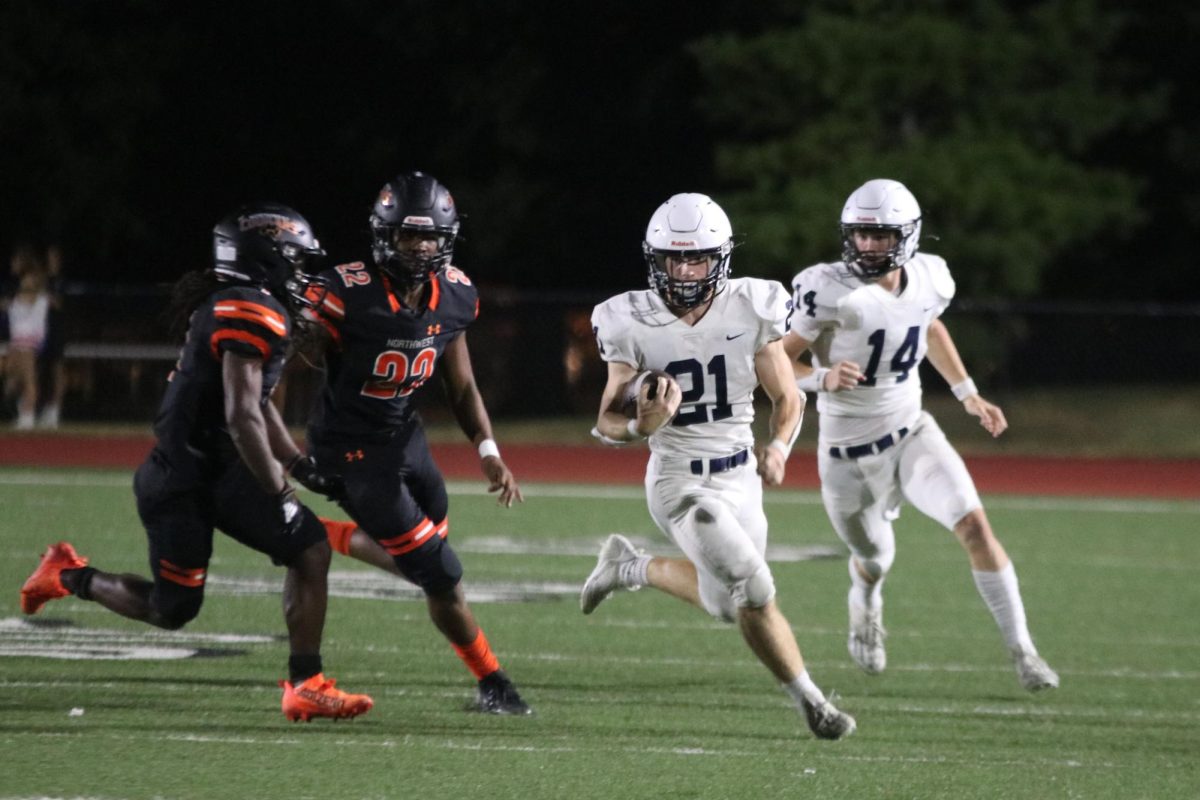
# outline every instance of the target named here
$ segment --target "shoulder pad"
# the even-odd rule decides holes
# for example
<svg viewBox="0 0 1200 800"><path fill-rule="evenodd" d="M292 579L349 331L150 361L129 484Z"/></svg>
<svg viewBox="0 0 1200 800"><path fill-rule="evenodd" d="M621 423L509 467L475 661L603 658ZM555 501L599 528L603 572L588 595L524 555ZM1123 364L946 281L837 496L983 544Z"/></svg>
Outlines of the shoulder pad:
<svg viewBox="0 0 1200 800"><path fill-rule="evenodd" d="M591 319L592 328L600 355L606 361L619 361L636 364L636 357L632 353L630 342L630 329L636 315L635 310L636 292L627 292L608 299L594 307Z"/></svg>
<svg viewBox="0 0 1200 800"><path fill-rule="evenodd" d="M752 278L742 278L742 284L739 288L746 298L758 318L771 322L780 321L787 317L790 310L791 294L780 282L768 279Z"/></svg>
<svg viewBox="0 0 1200 800"><path fill-rule="evenodd" d="M956 285L951 275L946 261L939 256L921 253L920 257L925 265L929 275L931 283L939 297L948 303L954 296L956 289Z"/></svg>

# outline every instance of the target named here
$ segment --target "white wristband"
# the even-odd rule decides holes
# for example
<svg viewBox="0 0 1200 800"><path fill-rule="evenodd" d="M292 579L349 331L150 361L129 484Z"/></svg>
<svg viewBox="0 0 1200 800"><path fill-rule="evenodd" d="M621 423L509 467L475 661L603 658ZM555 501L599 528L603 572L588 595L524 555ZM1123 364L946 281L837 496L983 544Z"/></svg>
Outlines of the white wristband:
<svg viewBox="0 0 1200 800"><path fill-rule="evenodd" d="M950 387L953 394L958 401L964 401L971 396L979 393L974 382L969 376L966 379Z"/></svg>
<svg viewBox="0 0 1200 800"><path fill-rule="evenodd" d="M639 439L646 438L638 431L637 424L637 418L628 420L626 428L630 435L635 439Z"/></svg>
<svg viewBox="0 0 1200 800"><path fill-rule="evenodd" d="M778 450L783 456L785 460L789 457L791 449L789 444L778 439L773 439L768 445L768 447Z"/></svg>
<svg viewBox="0 0 1200 800"><path fill-rule="evenodd" d="M491 456L499 458L500 454L496 443L492 438L482 440L478 446L478 452L481 459Z"/></svg>
<svg viewBox="0 0 1200 800"><path fill-rule="evenodd" d="M809 374L796 380L796 384L799 390L805 392L814 392L825 391L824 384L824 379L831 369L822 367L813 369Z"/></svg>

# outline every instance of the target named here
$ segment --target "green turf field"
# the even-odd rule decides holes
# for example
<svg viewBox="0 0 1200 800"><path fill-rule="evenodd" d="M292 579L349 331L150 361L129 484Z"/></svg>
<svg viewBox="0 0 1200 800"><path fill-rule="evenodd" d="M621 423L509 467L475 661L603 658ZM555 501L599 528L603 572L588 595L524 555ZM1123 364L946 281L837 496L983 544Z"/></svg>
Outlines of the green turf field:
<svg viewBox="0 0 1200 800"><path fill-rule="evenodd" d="M1200 792L1200 572L1196 558L1200 503L987 498L992 522L1017 564L1034 636L1064 682L1057 692L1031 697L1020 689L958 547L950 536L909 509L898 523L899 553L888 587L889 671L873 679L857 671L844 651L846 566L814 494L767 492L780 605L793 623L815 679L858 718L859 732L841 743L817 742L734 630L652 590L619 594L585 619L574 596L605 533L623 532L664 553L636 488L528 486L525 506L498 510L476 485L452 485L451 535L466 565L474 609L502 661L538 714L526 719L486 718L463 712L474 683L401 583L339 557L335 562L325 652L327 671L349 689L373 694L377 707L354 722L288 724L277 707L286 658L277 592L281 575L261 557L219 536L205 609L184 631L168 633L137 625L73 598L52 602L29 624L20 620L17 589L46 543L66 536L105 570L145 572L145 552L126 473L0 469L0 655L0 798L464 798L1196 798Z"/></svg>

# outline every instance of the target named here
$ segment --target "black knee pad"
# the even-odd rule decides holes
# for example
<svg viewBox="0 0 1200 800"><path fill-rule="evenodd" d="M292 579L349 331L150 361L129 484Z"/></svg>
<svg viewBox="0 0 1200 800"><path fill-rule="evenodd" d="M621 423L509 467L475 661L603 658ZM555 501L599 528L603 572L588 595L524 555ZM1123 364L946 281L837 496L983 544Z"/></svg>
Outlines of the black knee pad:
<svg viewBox="0 0 1200 800"><path fill-rule="evenodd" d="M203 590L185 589L181 587L160 586L153 591L152 602L157 618L156 623L162 627L172 630L180 629L198 615L203 602Z"/></svg>
<svg viewBox="0 0 1200 800"><path fill-rule="evenodd" d="M414 551L395 557L395 563L405 578L419 586L427 594L437 594L451 589L461 581L463 574L463 568L454 550L445 539L438 539Z"/></svg>

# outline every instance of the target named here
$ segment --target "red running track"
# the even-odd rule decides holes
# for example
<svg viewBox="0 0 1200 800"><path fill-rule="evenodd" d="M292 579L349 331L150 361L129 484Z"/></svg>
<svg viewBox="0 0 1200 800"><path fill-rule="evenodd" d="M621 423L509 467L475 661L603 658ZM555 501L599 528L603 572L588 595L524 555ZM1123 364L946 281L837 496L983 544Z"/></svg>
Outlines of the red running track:
<svg viewBox="0 0 1200 800"><path fill-rule="evenodd" d="M981 493L1129 498L1200 499L1200 459L1147 459L1125 458L1101 459L1012 456L967 456L967 463ZM640 484L648 451L643 444L621 448L538 444L503 444L503 456L519 481ZM154 442L149 436L74 436L58 434L13 434L0 436L0 466L136 468ZM475 450L465 444L433 444L434 457L448 479L482 479ZM818 489L815 455L798 451L790 461L785 487L799 489Z"/></svg>

